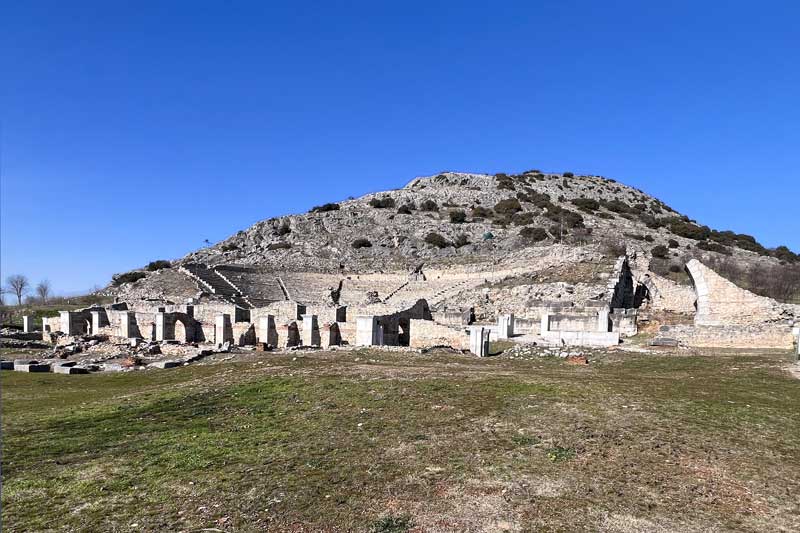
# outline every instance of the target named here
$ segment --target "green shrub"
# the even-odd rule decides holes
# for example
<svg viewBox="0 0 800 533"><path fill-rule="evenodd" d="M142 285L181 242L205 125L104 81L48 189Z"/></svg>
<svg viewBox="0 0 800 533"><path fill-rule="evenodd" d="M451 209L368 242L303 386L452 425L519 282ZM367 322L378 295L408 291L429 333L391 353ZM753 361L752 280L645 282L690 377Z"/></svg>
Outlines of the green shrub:
<svg viewBox="0 0 800 533"><path fill-rule="evenodd" d="M536 216L533 212L520 212L512 215L511 220L514 225L521 226L532 224L535 220Z"/></svg>
<svg viewBox="0 0 800 533"><path fill-rule="evenodd" d="M453 244L457 248L459 248L467 245L471 243L470 242L465 234L458 234Z"/></svg>
<svg viewBox="0 0 800 533"><path fill-rule="evenodd" d="M588 198L578 198L571 200L571 203L580 209L589 212L597 211L600 207L600 204L597 200Z"/></svg>
<svg viewBox="0 0 800 533"><path fill-rule="evenodd" d="M274 250L287 249L291 249L292 247L291 243L285 242L275 242L277 243L272 243L267 246L267 250L273 251Z"/></svg>
<svg viewBox="0 0 800 533"><path fill-rule="evenodd" d="M600 201L601 205L608 210L617 213L632 213L633 209L626 203L617 199L607 201Z"/></svg>
<svg viewBox="0 0 800 533"><path fill-rule="evenodd" d="M372 247L372 244L368 239L364 238L358 238L352 242L352 247L356 249Z"/></svg>
<svg viewBox="0 0 800 533"><path fill-rule="evenodd" d="M340 209L340 205L336 203L325 203L325 204L318 206L312 208L311 212L328 212L338 210Z"/></svg>
<svg viewBox="0 0 800 533"><path fill-rule="evenodd" d="M226 244L222 245L221 250L224 252L238 250L239 246L234 243L228 243L230 244Z"/></svg>
<svg viewBox="0 0 800 533"><path fill-rule="evenodd" d="M471 214L472 218L489 218L493 215L493 211L483 207L479 206L472 209Z"/></svg>
<svg viewBox="0 0 800 533"><path fill-rule="evenodd" d="M396 204L394 199L390 197L384 197L382 198L373 198L369 201L369 205L374 208L394 208Z"/></svg>
<svg viewBox="0 0 800 533"><path fill-rule="evenodd" d="M171 262L166 260L158 260L150 262L146 267L146 271L147 270L151 272L163 269L171 268Z"/></svg>
<svg viewBox="0 0 800 533"><path fill-rule="evenodd" d="M494 207L494 211L499 214L512 214L517 212L522 211L522 207L519 201L515 198L510 198L499 201Z"/></svg>
<svg viewBox="0 0 800 533"><path fill-rule="evenodd" d="M782 261L791 262L795 262L800 261L800 255L793 253L788 247L784 246L780 246L770 251L769 254L770 255L777 258Z"/></svg>
<svg viewBox="0 0 800 533"><path fill-rule="evenodd" d="M652 249L652 253L653 257L660 258L667 258L669 255L668 248L662 245L657 245Z"/></svg>
<svg viewBox="0 0 800 533"><path fill-rule="evenodd" d="M668 247L671 249L675 249L679 247L679 242L674 239L669 239L668 242Z"/></svg>
<svg viewBox="0 0 800 533"><path fill-rule="evenodd" d="M282 236L291 233L291 229L288 223L289 222L283 222L283 223L276 231L277 235Z"/></svg>
<svg viewBox="0 0 800 533"><path fill-rule="evenodd" d="M421 203L420 208L422 211L431 212L438 211L438 206L436 202L430 199L428 199Z"/></svg>
<svg viewBox="0 0 800 533"><path fill-rule="evenodd" d="M644 240L647 242L654 242L655 239L652 236L652 235L647 234L644 236Z"/></svg>
<svg viewBox="0 0 800 533"><path fill-rule="evenodd" d="M574 177L574 174L571 172L565 172L561 175L566 178L570 178Z"/></svg>
<svg viewBox="0 0 800 533"><path fill-rule="evenodd" d="M112 277L112 281L113 285L118 286L125 283L133 283L137 281L146 277L148 275L144 272L140 271L132 271L125 273L116 275Z"/></svg>
<svg viewBox="0 0 800 533"><path fill-rule="evenodd" d="M462 210L454 210L449 212L449 218L451 223L458 224L464 223L466 220L466 213Z"/></svg>
<svg viewBox="0 0 800 533"><path fill-rule="evenodd" d="M714 252L719 253L725 255L731 255L730 249L718 243L711 241L701 241L696 244L697 248L706 251Z"/></svg>
<svg viewBox="0 0 800 533"><path fill-rule="evenodd" d="M398 208L397 213L397 214L410 215L412 214L412 212L408 205L403 205Z"/></svg>
<svg viewBox="0 0 800 533"><path fill-rule="evenodd" d="M711 234L711 232L709 228L705 226L700 226L682 219L673 219L669 224L669 230L674 234L686 238L697 240L705 240L709 238Z"/></svg>
<svg viewBox="0 0 800 533"><path fill-rule="evenodd" d="M427 234L424 240L428 244L438 248L445 248L451 244L441 235L434 232L432 232Z"/></svg>
<svg viewBox="0 0 800 533"><path fill-rule="evenodd" d="M544 228L538 227L532 227L528 226L521 229L519 233L520 237L530 242L539 242L548 239L548 234Z"/></svg>

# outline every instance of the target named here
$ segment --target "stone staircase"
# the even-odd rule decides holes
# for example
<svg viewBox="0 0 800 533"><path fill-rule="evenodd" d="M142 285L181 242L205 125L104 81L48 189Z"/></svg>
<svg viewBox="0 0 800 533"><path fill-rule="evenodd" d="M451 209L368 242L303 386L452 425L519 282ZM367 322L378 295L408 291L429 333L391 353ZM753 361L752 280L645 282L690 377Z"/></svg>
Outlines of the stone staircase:
<svg viewBox="0 0 800 533"><path fill-rule="evenodd" d="M239 289L218 272L203 265L199 264L188 264L183 266L179 267L179 271L183 273L198 283L201 288L211 293L222 297L231 303L247 309L254 307L243 294L239 290Z"/></svg>
<svg viewBox="0 0 800 533"><path fill-rule="evenodd" d="M398 293L409 285L410 281L406 281L392 291L383 299L383 303L388 303L390 299Z"/></svg>
<svg viewBox="0 0 800 533"><path fill-rule="evenodd" d="M442 303L448 298L457 294L469 286L473 280L466 279L459 282L441 289L432 296L428 303L430 307L437 306Z"/></svg>

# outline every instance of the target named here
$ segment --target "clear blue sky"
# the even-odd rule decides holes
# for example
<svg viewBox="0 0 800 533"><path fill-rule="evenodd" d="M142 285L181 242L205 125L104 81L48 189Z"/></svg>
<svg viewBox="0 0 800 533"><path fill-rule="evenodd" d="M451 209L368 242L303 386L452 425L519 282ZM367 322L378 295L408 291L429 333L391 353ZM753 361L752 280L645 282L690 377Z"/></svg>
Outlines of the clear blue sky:
<svg viewBox="0 0 800 533"><path fill-rule="evenodd" d="M79 292L156 258L177 258L211 240L218 241L256 221L375 190L399 187L415 176L443 171L512 172L531 168L599 174L636 186L711 227L753 234L768 247L784 244L800 252L800 3L794 1L614 2L605 1L300 3L178 1L76 2L5 2L0 12L0 114L2 121L2 277L23 272L35 282L49 277L57 292Z"/></svg>

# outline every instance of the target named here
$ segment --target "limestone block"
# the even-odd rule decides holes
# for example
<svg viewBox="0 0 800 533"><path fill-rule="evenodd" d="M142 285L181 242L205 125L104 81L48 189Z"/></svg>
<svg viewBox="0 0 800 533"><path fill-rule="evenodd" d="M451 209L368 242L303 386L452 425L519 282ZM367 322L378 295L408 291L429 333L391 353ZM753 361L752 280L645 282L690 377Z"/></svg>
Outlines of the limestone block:
<svg viewBox="0 0 800 533"><path fill-rule="evenodd" d="M302 317L302 331L301 342L302 346L320 346L320 333L319 331L317 315L304 314Z"/></svg>
<svg viewBox="0 0 800 533"><path fill-rule="evenodd" d="M226 342L233 343L233 335L230 314L222 314L215 317L215 342L219 347Z"/></svg>

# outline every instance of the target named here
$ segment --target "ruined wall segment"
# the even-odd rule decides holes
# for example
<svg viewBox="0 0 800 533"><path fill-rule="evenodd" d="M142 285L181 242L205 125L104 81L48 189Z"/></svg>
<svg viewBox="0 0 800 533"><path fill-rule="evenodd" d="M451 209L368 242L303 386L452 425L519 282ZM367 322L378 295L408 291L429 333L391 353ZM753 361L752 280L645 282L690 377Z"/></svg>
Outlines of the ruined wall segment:
<svg viewBox="0 0 800 533"><path fill-rule="evenodd" d="M769 298L759 296L737 286L701 263L695 258L687 263L686 267L693 281L697 299L696 303L695 326L724 326L737 325L744 326L786 322L797 312L791 308L799 307L781 304Z"/></svg>

